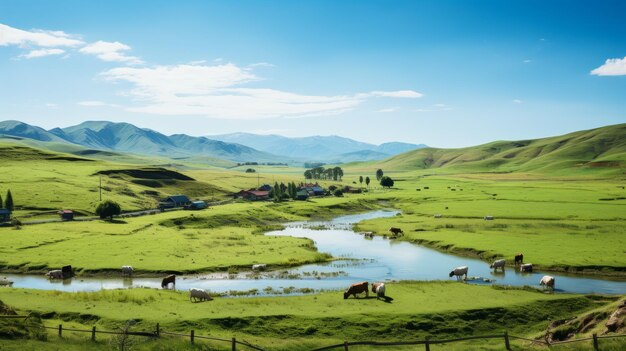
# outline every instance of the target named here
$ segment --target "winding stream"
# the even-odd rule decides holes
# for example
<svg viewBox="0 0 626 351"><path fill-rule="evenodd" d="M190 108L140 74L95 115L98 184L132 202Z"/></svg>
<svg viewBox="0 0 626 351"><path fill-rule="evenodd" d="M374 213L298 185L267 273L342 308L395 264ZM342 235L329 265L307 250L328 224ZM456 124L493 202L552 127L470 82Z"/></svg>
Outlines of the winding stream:
<svg viewBox="0 0 626 351"><path fill-rule="evenodd" d="M265 235L289 236L307 238L314 241L319 251L340 259L331 263L305 265L284 271L263 274L243 273L230 277L226 274L177 276L177 289L186 290L192 287L201 288L217 293L226 293L230 291L247 291L255 288L260 295L295 294L302 293L304 289L324 290L343 289L355 282L366 280L370 282L393 280L456 280L447 275L456 266L469 266L469 276L484 278L467 281L473 284L494 284L539 287L539 281L543 275L548 274L556 277L556 292L585 293L626 294L626 281L537 272L521 274L508 266L504 273L493 273L489 268L489 264L480 260L453 255L406 242L400 242L377 237L368 240L351 229L355 223L369 219L395 216L399 212L380 210L357 215L341 216L329 221L319 222L296 222L287 224L284 230L270 232ZM50 281L41 275L0 274L14 282L13 287L75 292L136 287L160 288L161 277L124 279L120 277L79 277L63 281ZM531 261L532 253L526 253L527 260Z"/></svg>

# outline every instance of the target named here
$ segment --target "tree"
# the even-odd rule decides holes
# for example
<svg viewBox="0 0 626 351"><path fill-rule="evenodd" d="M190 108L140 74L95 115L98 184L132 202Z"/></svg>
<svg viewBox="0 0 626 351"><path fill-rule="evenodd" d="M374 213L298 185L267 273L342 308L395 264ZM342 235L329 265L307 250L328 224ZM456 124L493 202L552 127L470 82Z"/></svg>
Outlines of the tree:
<svg viewBox="0 0 626 351"><path fill-rule="evenodd" d="M113 216L121 214L121 208L119 204L115 202L110 200L105 200L107 201L102 202L97 206L96 210L96 214L100 216L101 219L109 218L112 222Z"/></svg>
<svg viewBox="0 0 626 351"><path fill-rule="evenodd" d="M14 204L11 191L9 190L8 189L7 193L4 207L10 211L13 212L14 208Z"/></svg>
<svg viewBox="0 0 626 351"><path fill-rule="evenodd" d="M363 178L363 176L359 176L359 181L361 187L364 179Z"/></svg>
<svg viewBox="0 0 626 351"><path fill-rule="evenodd" d="M380 181L381 186L385 187L390 188L394 185L394 180L387 176L383 176Z"/></svg>
<svg viewBox="0 0 626 351"><path fill-rule="evenodd" d="M244 172L249 173L255 173L256 171L256 170L252 168L249 168Z"/></svg>
<svg viewBox="0 0 626 351"><path fill-rule="evenodd" d="M365 179L366 186L368 187L369 190L370 179L368 175Z"/></svg>
<svg viewBox="0 0 626 351"><path fill-rule="evenodd" d="M309 180L313 178L313 174L312 170L306 170L304 173L304 177Z"/></svg>
<svg viewBox="0 0 626 351"><path fill-rule="evenodd" d="M383 169L378 169L376 172L376 177L379 182L382 178L384 174L382 170Z"/></svg>

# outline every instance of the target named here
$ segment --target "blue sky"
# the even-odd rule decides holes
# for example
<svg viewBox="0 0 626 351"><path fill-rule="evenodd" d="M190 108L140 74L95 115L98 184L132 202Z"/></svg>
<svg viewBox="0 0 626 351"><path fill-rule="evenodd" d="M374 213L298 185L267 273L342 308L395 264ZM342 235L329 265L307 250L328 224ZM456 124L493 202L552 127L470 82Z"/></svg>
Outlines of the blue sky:
<svg viewBox="0 0 626 351"><path fill-rule="evenodd" d="M149 1L4 1L0 2L0 120L15 119L47 128L68 126L87 120L125 121L168 134L208 135L235 132L274 133L288 136L341 135L368 142L405 141L444 147L457 147L504 139L525 139L626 122L626 3L621 1Z"/></svg>

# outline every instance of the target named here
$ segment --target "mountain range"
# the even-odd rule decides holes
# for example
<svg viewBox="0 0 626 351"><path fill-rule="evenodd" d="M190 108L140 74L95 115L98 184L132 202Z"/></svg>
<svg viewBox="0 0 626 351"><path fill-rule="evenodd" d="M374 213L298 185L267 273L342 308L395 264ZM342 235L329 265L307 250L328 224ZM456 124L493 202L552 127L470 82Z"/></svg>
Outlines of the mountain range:
<svg viewBox="0 0 626 351"><path fill-rule="evenodd" d="M0 121L0 135L30 139L43 142L72 144L89 149L123 152L180 159L204 157L212 159L221 159L236 162L291 163L300 163L308 161L318 161L328 163L377 160L425 146L402 143L389 143L378 146L336 136L317 136L302 138L290 138L274 135L270 136L240 133L210 137L195 137L183 134L166 135L147 128L140 128L128 123L116 123L104 121L87 121L75 126L48 130L18 121Z"/></svg>
<svg viewBox="0 0 626 351"><path fill-rule="evenodd" d="M337 136L317 136L290 138L278 135L260 135L248 133L233 133L231 134L215 135L207 136L211 139L248 146L260 151L268 152L293 158L307 160L331 162L342 162L376 160L382 159L409 151L426 147L426 145L397 142L391 142L377 145L356 141L348 138Z"/></svg>

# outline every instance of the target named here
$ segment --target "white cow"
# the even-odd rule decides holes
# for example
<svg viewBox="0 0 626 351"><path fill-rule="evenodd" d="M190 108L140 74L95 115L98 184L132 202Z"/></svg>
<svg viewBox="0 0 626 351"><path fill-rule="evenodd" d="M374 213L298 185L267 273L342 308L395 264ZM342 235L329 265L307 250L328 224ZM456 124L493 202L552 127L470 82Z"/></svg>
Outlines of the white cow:
<svg viewBox="0 0 626 351"><path fill-rule="evenodd" d="M192 288L189 290L190 294L190 301L196 302L199 301L211 301L212 299L208 293L208 292L202 289L196 288Z"/></svg>
<svg viewBox="0 0 626 351"><path fill-rule="evenodd" d="M123 277L124 276L132 276L134 270L132 266L122 266L121 268Z"/></svg>
<svg viewBox="0 0 626 351"><path fill-rule="evenodd" d="M376 291L373 291L376 293L377 299L384 298L385 298L385 291L386 291L384 283L379 283L377 286L376 283L371 285L376 288L372 289Z"/></svg>
<svg viewBox="0 0 626 351"><path fill-rule="evenodd" d="M457 278L457 280L466 279L467 279L468 269L468 267L466 266L456 267L453 271L450 272L449 277L456 276ZM464 275L464 278L460 278L463 277Z"/></svg>
<svg viewBox="0 0 626 351"><path fill-rule="evenodd" d="M520 272L532 272L533 270L533 264L531 263L526 263L528 264L524 264L520 265Z"/></svg>
<svg viewBox="0 0 626 351"><path fill-rule="evenodd" d="M255 264L252 266L252 270L259 270L257 271L265 270L267 266L267 264Z"/></svg>
<svg viewBox="0 0 626 351"><path fill-rule="evenodd" d="M47 271L46 276L50 279L63 279L63 274L61 270L52 270L48 272Z"/></svg>
<svg viewBox="0 0 626 351"><path fill-rule="evenodd" d="M498 269L499 267L504 273L505 265L505 259L501 259L494 261L490 266L490 268L494 269L494 271Z"/></svg>
<svg viewBox="0 0 626 351"><path fill-rule="evenodd" d="M555 282L555 278L551 276L547 276L547 274L545 277L544 275L540 281L540 285L543 286L553 289L554 289Z"/></svg>

